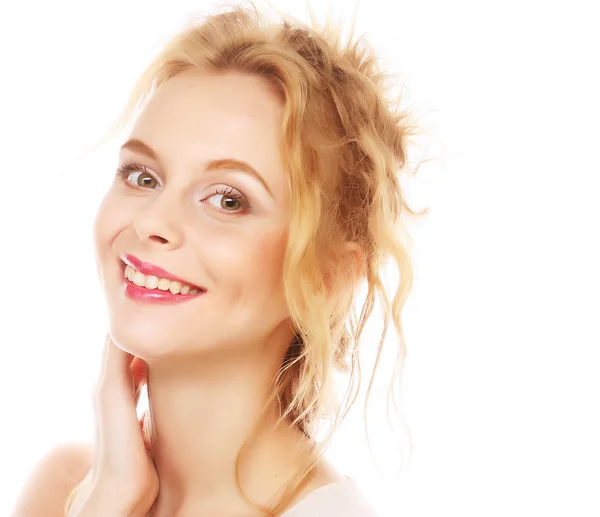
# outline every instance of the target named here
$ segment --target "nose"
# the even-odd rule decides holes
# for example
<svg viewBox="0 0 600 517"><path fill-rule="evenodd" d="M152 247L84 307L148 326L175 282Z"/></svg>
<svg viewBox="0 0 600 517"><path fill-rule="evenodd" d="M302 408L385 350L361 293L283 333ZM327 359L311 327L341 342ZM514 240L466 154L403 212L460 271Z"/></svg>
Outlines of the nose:
<svg viewBox="0 0 600 517"><path fill-rule="evenodd" d="M180 247L183 241L183 231L181 207L181 201L163 190L160 195L153 196L145 206L138 211L133 223L136 232L142 242L150 244L157 244L164 248L176 248Z"/></svg>

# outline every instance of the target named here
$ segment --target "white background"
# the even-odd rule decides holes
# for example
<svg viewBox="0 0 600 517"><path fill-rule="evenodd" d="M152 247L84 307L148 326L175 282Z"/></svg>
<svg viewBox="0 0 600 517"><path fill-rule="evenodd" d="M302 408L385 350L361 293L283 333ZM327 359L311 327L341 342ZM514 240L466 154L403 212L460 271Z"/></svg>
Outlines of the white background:
<svg viewBox="0 0 600 517"><path fill-rule="evenodd" d="M380 474L371 461L360 419L360 403L330 449L330 459L358 482L363 492L384 517L449 515L474 516L600 516L600 332L598 225L600 221L599 32L595 2L370 0L359 5L358 33L366 33L392 68L406 79L406 102L418 106L426 132L425 156L438 158L422 167L421 179L409 184L413 207L431 206L431 215L412 227L416 273L415 285L404 316L408 351L404 382L404 413L415 447L410 465L396 479L392 478L401 456L391 448L383 410L374 412L370 436ZM109 127L146 62L192 11L211 10L208 2L169 1L3 2L0 8L0 148L1 152L0 255L2 277L0 383L0 515L7 515L25 478L37 460L58 442L91 439L93 426L91 400L105 328L104 306L94 266L91 230L95 210L112 177L118 144L90 156L84 153ZM328 5L346 19L354 3L329 0L315 11L324 14ZM274 1L276 6L306 20L303 1ZM377 343L375 330L364 342Z"/></svg>

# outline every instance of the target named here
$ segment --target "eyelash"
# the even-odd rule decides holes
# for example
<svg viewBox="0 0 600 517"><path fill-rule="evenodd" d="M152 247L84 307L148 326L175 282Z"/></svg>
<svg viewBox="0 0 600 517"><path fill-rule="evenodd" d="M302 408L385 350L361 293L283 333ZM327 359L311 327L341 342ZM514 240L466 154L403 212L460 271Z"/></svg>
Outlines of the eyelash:
<svg viewBox="0 0 600 517"><path fill-rule="evenodd" d="M218 189L212 194L214 195L218 194L238 201L242 207L242 210L235 211L223 210L219 211L235 215L237 215L246 211L251 208L250 204L242 194L230 187L226 187L222 190ZM128 162L118 167L116 172L117 177L131 185L127 179L128 175L132 172L142 172L151 176L154 176L144 165L134 162ZM138 186L132 186L132 188L143 188Z"/></svg>

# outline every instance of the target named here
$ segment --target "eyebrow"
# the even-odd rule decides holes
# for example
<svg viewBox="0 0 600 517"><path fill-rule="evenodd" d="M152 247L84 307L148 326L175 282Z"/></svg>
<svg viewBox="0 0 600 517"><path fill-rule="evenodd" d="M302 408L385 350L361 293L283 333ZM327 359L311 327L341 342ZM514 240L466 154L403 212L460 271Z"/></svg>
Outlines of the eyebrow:
<svg viewBox="0 0 600 517"><path fill-rule="evenodd" d="M233 170L237 170L253 177L260 182L273 199L274 196L269 187L263 178L254 167L244 161L232 158L226 158L209 161L205 167L205 171ZM130 139L121 146L121 149L128 149L145 155L160 164L161 163L158 155L149 145L138 139Z"/></svg>

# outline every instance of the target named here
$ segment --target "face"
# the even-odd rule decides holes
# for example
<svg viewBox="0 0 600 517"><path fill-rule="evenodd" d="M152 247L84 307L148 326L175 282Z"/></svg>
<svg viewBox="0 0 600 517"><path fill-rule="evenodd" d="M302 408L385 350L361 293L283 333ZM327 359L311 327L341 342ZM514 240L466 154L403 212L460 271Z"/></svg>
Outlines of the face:
<svg viewBox="0 0 600 517"><path fill-rule="evenodd" d="M282 269L288 229L288 203L285 177L280 151L282 102L261 78L234 73L214 74L189 71L170 79L157 90L137 119L128 140L139 140L154 150L148 154L141 146L121 148L118 163L123 177L117 175L102 203L95 222L94 233L97 266L108 305L110 331L116 343L126 350L146 360L166 355L182 357L194 354L246 352L272 342L290 343L293 337L284 296ZM160 267L189 285L201 287L206 291L199 295L177 294L181 301L153 303L128 296L135 287L124 278L123 254ZM263 180L245 172L243 165L216 163L228 159L246 162Z"/></svg>

